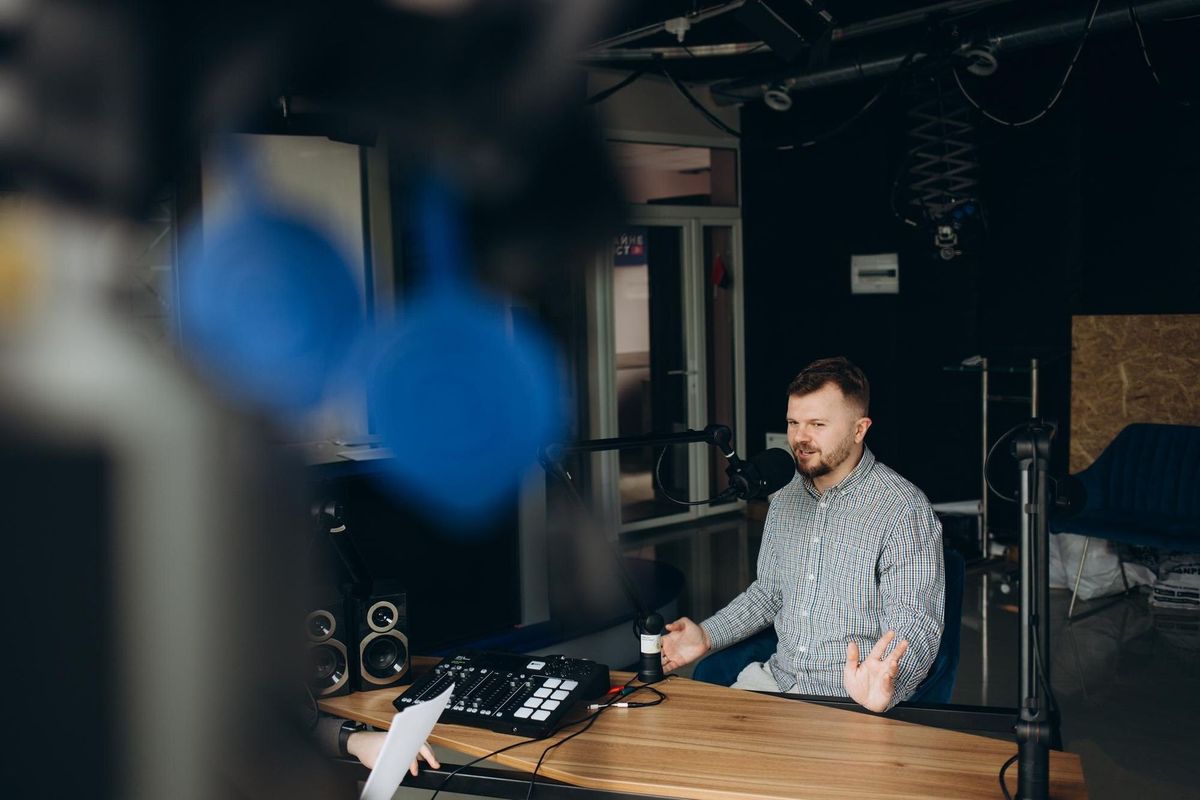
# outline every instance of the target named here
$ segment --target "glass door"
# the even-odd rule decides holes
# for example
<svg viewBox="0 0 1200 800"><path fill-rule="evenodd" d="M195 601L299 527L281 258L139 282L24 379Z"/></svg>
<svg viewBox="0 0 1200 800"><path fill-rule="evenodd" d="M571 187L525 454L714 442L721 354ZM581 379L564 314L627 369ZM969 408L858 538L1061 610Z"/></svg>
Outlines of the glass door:
<svg viewBox="0 0 1200 800"><path fill-rule="evenodd" d="M704 270L703 295L704 323L702 327L705 363L706 411L710 421L730 426L735 434L735 447L743 459L757 452L758 448L749 448L742 435L745 430L738 425L741 418L740 389L743 385L739 345L740 337L740 273L736 282L734 273L739 245L738 228L731 224L703 224L702 229L702 266ZM708 497L716 497L728 487L725 459L715 454L709 460L704 482ZM711 507L736 502L730 499L716 503Z"/></svg>
<svg viewBox="0 0 1200 800"><path fill-rule="evenodd" d="M673 214L667 209L636 209L629 224L616 233L611 250L598 260L593 281L592 437L600 438L681 432L719 422L732 428L740 455L746 455L741 439L740 286L736 278L739 226L734 215L723 214L730 221L707 223L700 214ZM711 507L705 502L726 488L725 459L708 444L685 444L666 447L629 448L593 457L593 500L625 532L686 520L730 508L731 499Z"/></svg>
<svg viewBox="0 0 1200 800"><path fill-rule="evenodd" d="M688 429L692 370L688 364L683 287L686 226L676 224L628 226L617 234L612 257L612 294L617 420L616 436L625 437L654 433L680 432ZM686 508L675 501L689 499L691 486L689 458L685 447L620 449L618 459L621 524L679 514Z"/></svg>

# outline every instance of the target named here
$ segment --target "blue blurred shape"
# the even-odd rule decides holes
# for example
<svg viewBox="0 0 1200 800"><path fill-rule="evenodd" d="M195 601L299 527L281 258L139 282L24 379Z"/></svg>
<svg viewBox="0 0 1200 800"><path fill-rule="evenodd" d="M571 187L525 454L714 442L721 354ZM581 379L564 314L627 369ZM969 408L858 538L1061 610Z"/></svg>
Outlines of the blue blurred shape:
<svg viewBox="0 0 1200 800"><path fill-rule="evenodd" d="M377 429L396 456L387 462L388 474L398 489L416 501L465 519L480 517L512 498L524 473L534 464L538 447L557 437L562 425L553 351L533 330L508 334L501 309L485 300L437 292L417 302L382 350L371 374L368 393Z"/></svg>
<svg viewBox="0 0 1200 800"><path fill-rule="evenodd" d="M459 278L465 271L457 200L443 184L429 183L418 194L417 230L424 256L427 287L407 304L402 321L379 349L368 379L368 397L377 429L396 457L388 461L388 476L396 488L413 500L467 523L512 500L524 474L535 463L538 447L559 437L564 416L559 395L555 348L534 324L511 324L503 306L480 295Z"/></svg>
<svg viewBox="0 0 1200 800"><path fill-rule="evenodd" d="M206 241L194 230L185 248L180 285L179 311L184 348L237 400L285 413L309 411L320 404L333 374L343 366L363 327L360 291L349 265L330 239L303 220L256 202L251 204L213 231Z"/></svg>

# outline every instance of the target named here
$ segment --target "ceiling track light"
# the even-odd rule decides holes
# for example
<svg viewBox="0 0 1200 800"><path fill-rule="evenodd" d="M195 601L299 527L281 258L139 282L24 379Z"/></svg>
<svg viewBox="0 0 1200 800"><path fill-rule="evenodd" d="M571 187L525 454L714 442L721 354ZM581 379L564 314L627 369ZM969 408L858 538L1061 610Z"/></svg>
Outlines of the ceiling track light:
<svg viewBox="0 0 1200 800"><path fill-rule="evenodd" d="M778 112L787 112L792 106L793 102L789 91L789 87L786 83L779 83L768 86L763 89L763 102L771 109Z"/></svg>

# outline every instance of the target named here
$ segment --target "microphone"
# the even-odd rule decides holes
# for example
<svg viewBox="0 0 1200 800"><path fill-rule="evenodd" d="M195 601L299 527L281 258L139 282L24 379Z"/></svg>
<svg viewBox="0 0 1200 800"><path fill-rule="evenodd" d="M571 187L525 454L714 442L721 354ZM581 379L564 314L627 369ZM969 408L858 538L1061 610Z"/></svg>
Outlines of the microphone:
<svg viewBox="0 0 1200 800"><path fill-rule="evenodd" d="M735 455L729 456L729 465L726 471L731 485L725 492L743 500L763 498L787 485L795 477L796 467L795 461L791 453L780 448L769 448L744 462Z"/></svg>
<svg viewBox="0 0 1200 800"><path fill-rule="evenodd" d="M652 612L638 622L638 630L640 641L640 665L638 675L638 679L645 683L650 683L661 681L664 677L661 660L662 640L662 634L664 627L664 621L661 615Z"/></svg>

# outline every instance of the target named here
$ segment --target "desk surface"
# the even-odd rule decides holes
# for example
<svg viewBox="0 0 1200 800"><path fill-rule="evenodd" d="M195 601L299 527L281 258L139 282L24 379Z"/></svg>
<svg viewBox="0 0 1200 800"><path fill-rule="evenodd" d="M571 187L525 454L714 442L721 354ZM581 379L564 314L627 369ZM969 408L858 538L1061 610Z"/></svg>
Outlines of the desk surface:
<svg viewBox="0 0 1200 800"><path fill-rule="evenodd" d="M611 708L585 733L546 756L538 775L589 788L703 800L855 798L954 798L999 798L998 771L1016 751L1015 743L701 683L674 676L656 686L670 698L660 706L634 709ZM323 711L385 728L395 712L391 702L402 690L386 689L320 701ZM430 738L433 743L476 757L521 740L517 737L464 726L438 724ZM1052 751L1050 795L1055 800L1074 800L1087 797L1078 755ZM520 747L495 757L498 762L530 773L545 747L579 728L574 726L552 738ZM1006 773L1010 792L1016 795L1016 764ZM628 674L612 673L614 684L628 680Z"/></svg>

